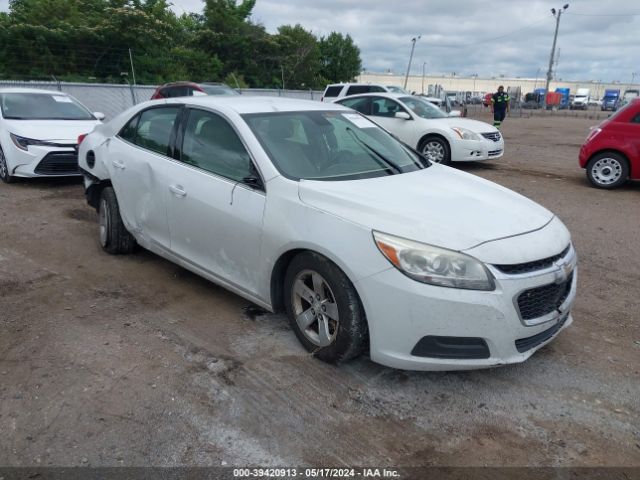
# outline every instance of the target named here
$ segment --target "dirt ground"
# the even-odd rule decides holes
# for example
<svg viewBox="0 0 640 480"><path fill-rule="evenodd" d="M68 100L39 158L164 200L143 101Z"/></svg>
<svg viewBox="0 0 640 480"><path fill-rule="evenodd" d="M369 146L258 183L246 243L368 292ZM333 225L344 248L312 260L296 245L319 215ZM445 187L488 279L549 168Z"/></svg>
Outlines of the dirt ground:
<svg viewBox="0 0 640 480"><path fill-rule="evenodd" d="M638 254L640 182L613 191L591 189L577 163L578 150L593 120L559 117L507 118L503 128L508 153L500 160L456 167L505 185L537 201L555 212L570 228L579 256L579 288L573 326L523 364L483 371L452 373L414 373L377 366L365 357L339 367L323 364L305 353L282 315L260 315L244 300L148 252L116 257L103 253L98 245L96 215L85 203L80 181L29 181L0 187L0 466L183 466L300 466L388 465L393 466L543 465L552 466L640 466L640 258Z"/></svg>

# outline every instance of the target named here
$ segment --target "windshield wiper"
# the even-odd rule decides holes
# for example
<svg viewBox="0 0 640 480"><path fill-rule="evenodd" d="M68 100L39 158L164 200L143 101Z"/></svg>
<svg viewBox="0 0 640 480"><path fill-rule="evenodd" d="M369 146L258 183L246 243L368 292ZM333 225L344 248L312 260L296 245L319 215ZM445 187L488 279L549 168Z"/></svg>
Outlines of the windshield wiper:
<svg viewBox="0 0 640 480"><path fill-rule="evenodd" d="M402 173L401 167L386 157L361 139L357 135L350 127L346 127L346 131L350 133L353 138L359 143L367 149L376 155L382 162L377 162L384 166L389 167L397 173Z"/></svg>

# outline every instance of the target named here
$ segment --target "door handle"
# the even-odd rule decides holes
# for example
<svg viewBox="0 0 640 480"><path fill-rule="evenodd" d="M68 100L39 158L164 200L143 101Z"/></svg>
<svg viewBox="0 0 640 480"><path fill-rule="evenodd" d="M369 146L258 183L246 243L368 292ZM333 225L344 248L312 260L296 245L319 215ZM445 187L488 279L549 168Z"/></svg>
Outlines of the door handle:
<svg viewBox="0 0 640 480"><path fill-rule="evenodd" d="M125 164L121 162L116 160L112 160L112 165L116 168L123 170L125 169Z"/></svg>
<svg viewBox="0 0 640 480"><path fill-rule="evenodd" d="M169 189L172 193L178 197L185 197L187 193L186 192L181 185L171 185L170 184Z"/></svg>

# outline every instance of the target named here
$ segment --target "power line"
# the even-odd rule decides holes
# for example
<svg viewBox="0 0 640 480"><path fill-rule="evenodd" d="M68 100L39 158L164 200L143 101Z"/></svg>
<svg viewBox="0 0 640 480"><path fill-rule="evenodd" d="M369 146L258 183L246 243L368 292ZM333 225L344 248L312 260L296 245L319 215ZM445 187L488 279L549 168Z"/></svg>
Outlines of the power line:
<svg viewBox="0 0 640 480"><path fill-rule="evenodd" d="M623 17L636 16L640 16L640 13L636 13L614 14L608 14L594 13L596 14L587 13L565 12L565 14L580 16L604 17Z"/></svg>

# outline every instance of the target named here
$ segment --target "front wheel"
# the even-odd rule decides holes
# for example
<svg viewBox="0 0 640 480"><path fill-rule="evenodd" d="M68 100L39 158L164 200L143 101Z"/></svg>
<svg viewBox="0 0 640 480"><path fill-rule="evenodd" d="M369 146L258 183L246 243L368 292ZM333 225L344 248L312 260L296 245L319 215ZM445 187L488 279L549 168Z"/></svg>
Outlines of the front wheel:
<svg viewBox="0 0 640 480"><path fill-rule="evenodd" d="M1 147L0 150L0 179L5 183L13 183L16 178L9 174L9 169L6 158Z"/></svg>
<svg viewBox="0 0 640 480"><path fill-rule="evenodd" d="M294 258L287 269L284 286L285 304L290 323L297 337L306 349L322 360L331 363L339 363L355 357L361 354L368 340L367 324L364 311L355 288L343 272L333 263L321 255L311 252L304 252Z"/></svg>
<svg viewBox="0 0 640 480"><path fill-rule="evenodd" d="M615 188L623 184L627 179L629 175L629 167L626 158L620 154L613 152L603 152L596 155L590 159L586 167L586 172L588 180L597 188L610 189Z"/></svg>
<svg viewBox="0 0 640 480"><path fill-rule="evenodd" d="M442 137L432 136L422 140L418 148L419 151L430 161L434 163L439 163L447 166L451 161L451 155L449 145Z"/></svg>
<svg viewBox="0 0 640 480"><path fill-rule="evenodd" d="M134 250L136 243L134 238L126 229L124 225L119 211L119 207L115 193L112 187L105 187L101 193L98 211L99 223L99 237L102 248L107 252L111 254L129 254Z"/></svg>

